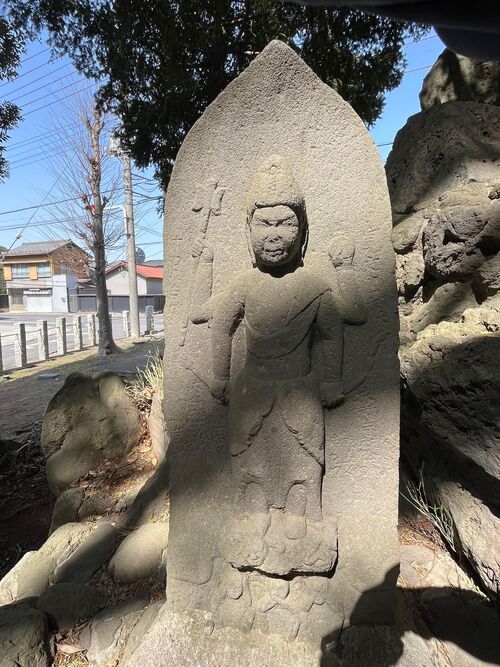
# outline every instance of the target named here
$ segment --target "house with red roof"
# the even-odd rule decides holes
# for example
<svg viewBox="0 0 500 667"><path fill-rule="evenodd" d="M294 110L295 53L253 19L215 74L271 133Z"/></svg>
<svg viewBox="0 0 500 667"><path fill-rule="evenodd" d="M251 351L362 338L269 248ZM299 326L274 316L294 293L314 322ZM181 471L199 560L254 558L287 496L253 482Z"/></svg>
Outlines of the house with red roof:
<svg viewBox="0 0 500 667"><path fill-rule="evenodd" d="M139 297L149 295L159 295L163 293L163 267L158 267L142 264L136 264L138 292ZM125 260L108 266L106 270L106 283L109 296L128 296L129 292L129 287L128 264Z"/></svg>

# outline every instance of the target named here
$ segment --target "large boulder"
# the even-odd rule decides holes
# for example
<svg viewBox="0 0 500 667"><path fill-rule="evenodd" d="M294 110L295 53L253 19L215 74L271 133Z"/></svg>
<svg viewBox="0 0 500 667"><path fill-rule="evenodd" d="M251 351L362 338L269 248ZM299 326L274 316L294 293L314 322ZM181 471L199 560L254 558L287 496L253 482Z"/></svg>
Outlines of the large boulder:
<svg viewBox="0 0 500 667"><path fill-rule="evenodd" d="M94 524L90 523L67 523L56 530L38 551L28 552L7 574L0 582L0 604L5 604L26 598L41 595L54 582L69 582L84 583L88 581L96 570L100 568L111 555L114 544L116 529L109 523Z"/></svg>
<svg viewBox="0 0 500 667"><path fill-rule="evenodd" d="M47 589L56 568L74 553L92 531L92 524L68 523L56 530L38 551L28 552L21 559L7 574L0 582L0 604L6 604L25 598L39 595Z"/></svg>
<svg viewBox="0 0 500 667"><path fill-rule="evenodd" d="M28 605L20 604L0 607L0 667L49 667L52 663L52 657L53 653L48 634L48 624L46 615L41 611Z"/></svg>
<svg viewBox="0 0 500 667"><path fill-rule="evenodd" d="M37 603L37 608L46 613L52 626L63 632L73 628L83 621L93 616L105 606L105 598L101 592L89 585L66 583L60 583L52 586L41 595Z"/></svg>
<svg viewBox="0 0 500 667"><path fill-rule="evenodd" d="M437 104L453 101L473 101L488 104L500 105L500 62L481 61L466 57L445 48L438 58L424 80L422 89L420 93L420 103L423 111Z"/></svg>
<svg viewBox="0 0 500 667"><path fill-rule="evenodd" d="M162 523L145 523L125 538L111 559L108 568L111 575L117 584L131 584L143 581L163 579L165 570L164 553L167 547L168 539L168 524Z"/></svg>
<svg viewBox="0 0 500 667"><path fill-rule="evenodd" d="M80 636L80 644L86 651L86 657L89 664L95 667L115 667L128 636L139 620L149 600L148 596L144 595L126 600L113 607L105 609L97 614L84 629Z"/></svg>
<svg viewBox="0 0 500 667"><path fill-rule="evenodd" d="M42 446L47 459L46 471L51 490L58 495L94 468L106 460L119 459L127 455L139 440L141 433L141 424L140 413L127 392L124 383L118 375L110 372L102 372L91 376L75 373L69 375L63 386L51 400L44 415L42 430Z"/></svg>
<svg viewBox="0 0 500 667"><path fill-rule="evenodd" d="M406 214L432 206L436 206L443 192L468 185L473 181L495 183L500 182L500 162L498 158L498 147L500 143L500 108L492 105L457 101L435 106L410 117L404 127L397 133L392 150L386 164L387 177L393 212L399 215Z"/></svg>

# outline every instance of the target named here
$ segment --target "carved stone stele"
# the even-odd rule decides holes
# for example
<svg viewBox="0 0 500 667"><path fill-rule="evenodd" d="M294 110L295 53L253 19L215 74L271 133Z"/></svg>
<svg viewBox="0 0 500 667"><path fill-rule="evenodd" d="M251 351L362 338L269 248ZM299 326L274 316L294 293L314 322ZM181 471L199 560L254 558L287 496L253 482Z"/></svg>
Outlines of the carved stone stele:
<svg viewBox="0 0 500 667"><path fill-rule="evenodd" d="M171 626L162 664L274 664L314 663L344 625L360 623L391 623L398 566L397 532L399 400L397 350L398 329L393 257L390 245L391 214L383 169L376 149L360 118L334 91L322 82L288 46L274 41L216 99L190 131L178 155L165 201L165 413L169 444L171 510L167 570L167 607L162 623ZM170 636L189 617L190 632L177 644ZM192 629L206 622L205 633ZM255 655L256 645L263 647L261 658Z"/></svg>

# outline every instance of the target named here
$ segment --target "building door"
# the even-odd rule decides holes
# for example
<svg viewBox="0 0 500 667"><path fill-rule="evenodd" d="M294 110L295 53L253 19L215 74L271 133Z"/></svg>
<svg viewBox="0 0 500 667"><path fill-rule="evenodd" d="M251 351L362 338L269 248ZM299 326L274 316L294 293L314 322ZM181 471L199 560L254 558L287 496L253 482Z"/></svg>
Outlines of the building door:
<svg viewBox="0 0 500 667"><path fill-rule="evenodd" d="M26 293L26 300L27 306L26 310L29 312L52 312L52 301L51 294L38 294Z"/></svg>

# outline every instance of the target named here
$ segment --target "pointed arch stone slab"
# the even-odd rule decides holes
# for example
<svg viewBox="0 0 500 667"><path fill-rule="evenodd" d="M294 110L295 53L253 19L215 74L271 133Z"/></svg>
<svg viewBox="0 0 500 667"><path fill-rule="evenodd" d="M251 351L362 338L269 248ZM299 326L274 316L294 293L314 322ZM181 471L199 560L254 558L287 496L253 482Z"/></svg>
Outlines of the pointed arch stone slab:
<svg viewBox="0 0 500 667"><path fill-rule="evenodd" d="M274 40L212 103L189 132L177 157L165 201L165 417L169 443L171 509L167 572L167 615L195 614L208 614L214 624L209 631L227 636L227 625L247 637L249 645L262 635L308 646L313 657L343 625L361 623L391 623L398 566L397 514L398 496L399 412L398 327L394 259L390 243L391 215L384 171L376 148L359 116L329 87L286 45ZM323 412L324 430L324 466L321 484L321 520L314 527L325 536L323 566L300 567L300 546L286 551L280 532L284 511L277 500L270 508L272 541L282 553L293 553L293 566L278 568L276 552L253 568L228 555L226 535L235 508L234 456L230 451L228 425L230 408L216 400L210 390L214 355L212 343L216 322L202 324L217 306L203 305L210 294L217 301L244 271L243 285L253 280L245 230L247 193L257 169L269 156L277 154L287 161L304 195L310 234L303 267L311 291L315 285L331 285L342 320L344 402ZM246 351L244 327L240 325L232 340L231 376L234 390L237 374L244 368ZM311 353L313 378L325 372L318 348L325 346L315 333ZM262 410L265 430L270 409L257 391L254 403L241 403L243 410ZM295 459L280 458L284 473L293 479ZM259 522L259 511L251 511L250 521ZM275 298L263 288L262 301ZM223 639L218 665L224 665ZM286 390L279 399L286 410ZM300 526L294 538L301 540ZM299 423L301 433L310 431ZM304 298L301 286L297 298Z"/></svg>

